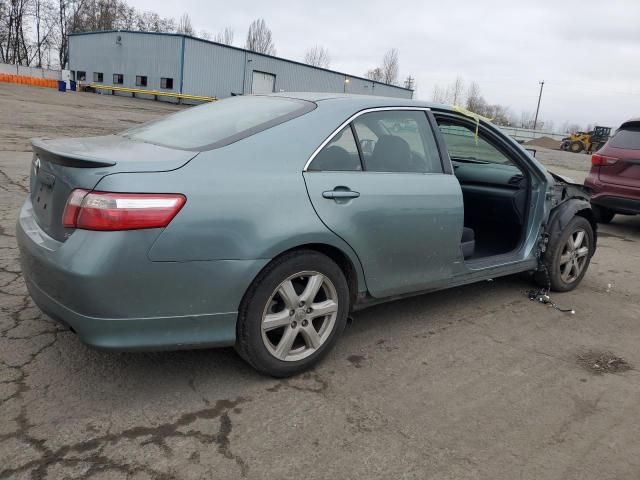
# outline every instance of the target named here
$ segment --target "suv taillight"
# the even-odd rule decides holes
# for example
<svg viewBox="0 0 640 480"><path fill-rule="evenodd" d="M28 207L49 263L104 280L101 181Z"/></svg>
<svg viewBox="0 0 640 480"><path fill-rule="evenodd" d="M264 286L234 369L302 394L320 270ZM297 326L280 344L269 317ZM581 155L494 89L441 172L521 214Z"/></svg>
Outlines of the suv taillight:
<svg viewBox="0 0 640 480"><path fill-rule="evenodd" d="M181 194L118 193L106 192L90 192L86 190L77 189L72 191L67 201L63 215L63 223L64 227L91 230L104 230L111 231L166 227L180 210L186 202L186 197Z"/></svg>
<svg viewBox="0 0 640 480"><path fill-rule="evenodd" d="M592 165L595 166L607 166L615 164L618 160L618 158L603 155L596 153L595 152L592 156Z"/></svg>

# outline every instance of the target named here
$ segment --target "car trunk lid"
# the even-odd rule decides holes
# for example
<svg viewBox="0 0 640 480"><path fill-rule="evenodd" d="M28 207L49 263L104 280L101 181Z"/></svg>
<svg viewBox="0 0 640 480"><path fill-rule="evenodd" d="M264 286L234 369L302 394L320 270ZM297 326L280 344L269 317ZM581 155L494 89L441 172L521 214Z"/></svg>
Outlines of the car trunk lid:
<svg viewBox="0 0 640 480"><path fill-rule="evenodd" d="M30 180L31 201L35 218L39 226L50 236L59 241L63 241L72 233L73 229L65 228L62 223L63 212L70 193L77 188L92 190L104 176L116 173L133 172L153 172L174 170L183 166L198 153L197 152L172 149L133 140L116 135L111 136L53 140L45 139L36 139L32 140L33 150L33 157Z"/></svg>

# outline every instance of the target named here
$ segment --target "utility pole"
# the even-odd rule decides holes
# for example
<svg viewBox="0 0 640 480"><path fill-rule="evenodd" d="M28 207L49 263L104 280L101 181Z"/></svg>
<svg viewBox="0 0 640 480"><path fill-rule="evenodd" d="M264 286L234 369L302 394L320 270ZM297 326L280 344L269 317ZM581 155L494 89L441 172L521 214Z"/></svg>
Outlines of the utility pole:
<svg viewBox="0 0 640 480"><path fill-rule="evenodd" d="M535 130L537 125L538 117L540 106L541 100L544 84L544 80L538 83L540 83L540 89L538 102L534 121L533 130Z"/></svg>

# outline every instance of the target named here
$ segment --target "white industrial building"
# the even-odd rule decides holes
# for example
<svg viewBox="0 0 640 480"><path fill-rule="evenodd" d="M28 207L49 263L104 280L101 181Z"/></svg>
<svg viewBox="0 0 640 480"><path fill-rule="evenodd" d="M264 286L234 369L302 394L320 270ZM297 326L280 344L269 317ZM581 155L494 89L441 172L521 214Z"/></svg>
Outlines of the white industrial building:
<svg viewBox="0 0 640 480"><path fill-rule="evenodd" d="M77 81L137 89L144 89L220 98L236 95L292 91L349 93L375 95L404 98L412 98L412 90L306 64L180 34L175 34L121 31L103 31L69 35L69 68Z"/></svg>

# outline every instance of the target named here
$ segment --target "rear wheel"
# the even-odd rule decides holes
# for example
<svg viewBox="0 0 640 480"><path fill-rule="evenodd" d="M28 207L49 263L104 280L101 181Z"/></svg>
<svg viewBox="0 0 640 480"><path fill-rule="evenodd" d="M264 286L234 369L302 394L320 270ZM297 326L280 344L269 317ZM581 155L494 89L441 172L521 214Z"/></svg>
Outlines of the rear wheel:
<svg viewBox="0 0 640 480"><path fill-rule="evenodd" d="M574 153L579 153L583 151L584 149L584 144L580 141L574 141L569 144L569 150Z"/></svg>
<svg viewBox="0 0 640 480"><path fill-rule="evenodd" d="M576 216L569 222L560 236L551 241L543 257L544 270L537 272L536 279L544 287L548 286L555 291L570 291L577 287L586 273L592 256L594 252L594 236L592 227L589 221L584 217Z"/></svg>
<svg viewBox="0 0 640 480"><path fill-rule="evenodd" d="M595 218L598 223L606 224L610 223L615 215L615 212L609 209L596 205L591 204L591 207Z"/></svg>
<svg viewBox="0 0 640 480"><path fill-rule="evenodd" d="M333 346L345 326L349 307L349 290L344 274L335 262L318 252L306 250L289 253L273 261L256 279L248 291L239 312L236 349L243 358L259 371L277 377L284 377L304 371L319 361Z"/></svg>

